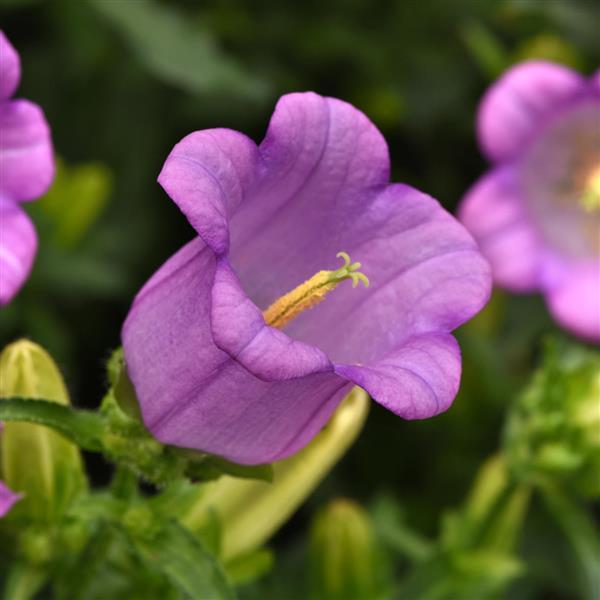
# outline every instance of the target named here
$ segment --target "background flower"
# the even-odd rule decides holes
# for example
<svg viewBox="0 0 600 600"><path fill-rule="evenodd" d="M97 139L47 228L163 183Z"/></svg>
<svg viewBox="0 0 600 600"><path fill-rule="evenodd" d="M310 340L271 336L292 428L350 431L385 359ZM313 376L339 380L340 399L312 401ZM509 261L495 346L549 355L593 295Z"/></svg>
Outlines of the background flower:
<svg viewBox="0 0 600 600"><path fill-rule="evenodd" d="M11 491L5 484L0 481L0 519L11 509L13 505L19 498L19 496Z"/></svg>
<svg viewBox="0 0 600 600"><path fill-rule="evenodd" d="M53 154L49 128L40 107L26 100L11 99L20 81L20 61L19 56L2 31L0 31L0 305L5 305L12 299L21 287L29 274L37 248L37 237L33 225L19 203L37 198L46 191L54 175Z"/></svg>
<svg viewBox="0 0 600 600"><path fill-rule="evenodd" d="M517 292L542 291L554 318L565 327L582 336L600 341L600 82L598 74L587 81L569 68L548 62L533 61L517 65L504 74L488 91L479 107L478 132L481 146L495 167L468 191L460 208L460 218L474 235L491 264L495 281L500 285Z"/></svg>

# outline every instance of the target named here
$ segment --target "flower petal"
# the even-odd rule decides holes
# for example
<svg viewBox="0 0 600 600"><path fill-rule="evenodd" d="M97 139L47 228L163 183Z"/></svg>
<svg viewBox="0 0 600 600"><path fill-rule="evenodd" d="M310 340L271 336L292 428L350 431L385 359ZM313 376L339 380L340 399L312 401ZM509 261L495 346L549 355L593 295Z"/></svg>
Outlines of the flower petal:
<svg viewBox="0 0 600 600"><path fill-rule="evenodd" d="M206 243L218 254L225 252L229 245L228 220L242 201L254 179L258 160L258 151L254 142L242 134L228 129L215 129L195 132L187 136L175 146L167 159L159 176L158 181L187 217L190 223Z"/></svg>
<svg viewBox="0 0 600 600"><path fill-rule="evenodd" d="M231 262L250 298L263 310L273 301L335 260L335 254L344 248L339 245L340 237L361 215L367 202L389 180L389 158L387 146L381 134L365 115L347 103L311 93L298 93L285 96L279 100L260 150L262 171L260 180L247 200L231 219Z"/></svg>
<svg viewBox="0 0 600 600"><path fill-rule="evenodd" d="M21 496L13 492L0 480L0 519L7 514L15 503L19 500Z"/></svg>
<svg viewBox="0 0 600 600"><path fill-rule="evenodd" d="M459 211L459 218L476 239L484 255L491 264L494 281L507 289L524 292L537 289L539 282L541 247L536 231L527 214L519 185L517 171L512 167L501 167L492 171L479 180L463 198Z"/></svg>
<svg viewBox="0 0 600 600"><path fill-rule="evenodd" d="M546 297L550 311L556 319L562 326L576 334L590 340L600 342L600 261L591 264L573 265L564 273L564 277L546 293Z"/></svg>
<svg viewBox="0 0 600 600"><path fill-rule="evenodd" d="M200 239L196 239L171 258L136 299L123 328L122 337L128 369L139 398L145 424L160 441L213 453L244 464L256 464L283 458L303 446L322 428L350 387L347 381L332 372L319 373L284 381L264 382L216 346L210 327L211 292L217 264L214 254Z"/></svg>
<svg viewBox="0 0 600 600"><path fill-rule="evenodd" d="M451 404L459 388L461 369L460 349L454 337L450 334L438 333L431 333L413 337L407 340L391 355L371 366L347 365L338 365L335 371L363 388L378 402L396 414L406 419L424 419L445 411Z"/></svg>
<svg viewBox="0 0 600 600"><path fill-rule="evenodd" d="M25 100L16 100L0 104L0 195L11 200L21 201L34 199L45 193L54 176L53 153L49 128L42 111L37 105Z"/></svg>
<svg viewBox="0 0 600 600"><path fill-rule="evenodd" d="M336 363L354 363L371 364L385 357L410 337L431 331L451 331L477 313L488 299L491 285L489 267L470 234L432 198L408 186L392 184L371 202L366 199L361 215L337 237L338 248L349 252L353 260L360 262L371 282L368 290L362 287L352 288L349 282L344 282L317 307L300 315L284 329L290 336L320 348Z"/></svg>
<svg viewBox="0 0 600 600"><path fill-rule="evenodd" d="M37 236L33 225L27 214L17 205L0 199L0 306L6 305L15 296L25 281L30 271L37 248Z"/></svg>
<svg viewBox="0 0 600 600"><path fill-rule="evenodd" d="M511 158L523 149L537 129L562 105L585 88L585 81L580 75L566 67L548 62L538 61L521 63L507 71L486 93L479 108L478 119L478 135L482 149L491 160L498 161Z"/></svg>
<svg viewBox="0 0 600 600"><path fill-rule="evenodd" d="M237 277L225 259L221 259L217 267L212 294L211 326L215 343L239 362L257 377L269 381L290 379L305 376L311 373L333 371L333 367L327 356L317 348L293 339L282 332L266 325L261 312L245 294Z"/></svg>
<svg viewBox="0 0 600 600"><path fill-rule="evenodd" d="M18 53L9 41L3 31L0 30L0 100L5 100L11 97L17 88L20 80L20 59Z"/></svg>

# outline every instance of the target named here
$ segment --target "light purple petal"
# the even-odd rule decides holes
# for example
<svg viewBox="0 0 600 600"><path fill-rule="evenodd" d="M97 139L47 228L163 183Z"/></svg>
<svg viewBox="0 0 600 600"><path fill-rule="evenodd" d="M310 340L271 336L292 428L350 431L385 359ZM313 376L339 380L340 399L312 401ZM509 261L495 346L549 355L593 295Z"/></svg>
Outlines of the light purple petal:
<svg viewBox="0 0 600 600"><path fill-rule="evenodd" d="M317 348L293 339L279 330L266 325L261 312L246 296L237 277L226 260L222 258L218 264L212 294L212 304L211 321L213 337L217 346L228 353L256 376L267 381L291 379L319 372L333 371L333 367L327 356Z"/></svg>
<svg viewBox="0 0 600 600"><path fill-rule="evenodd" d="M348 281L342 284L318 307L302 314L284 329L290 336L321 348L335 363L356 363L369 364L386 356L410 337L431 331L451 331L476 314L487 301L491 286L489 267L470 234L432 198L405 185L391 185L372 199L366 199L361 212L357 211L352 223L337 235L338 250L348 251L353 260L360 261L371 282L368 290L361 287L353 288ZM332 247L330 257L324 265L327 269L335 266Z"/></svg>
<svg viewBox="0 0 600 600"><path fill-rule="evenodd" d="M124 326L122 338L129 372L140 400L145 424L161 442L196 448L243 463L254 464L275 460L292 453L307 443L324 425L350 386L347 381L331 372L319 373L285 381L269 383L257 378L215 345L210 328L210 299L217 262L213 252L199 238L186 246L163 266L165 275L159 274L138 296Z"/></svg>
<svg viewBox="0 0 600 600"><path fill-rule="evenodd" d="M235 131L223 129L193 132L177 144L169 156L159 176L159 183L176 203L205 242L217 253L225 252L229 245L229 235L228 220L243 200L248 188L253 182L257 168L258 152L255 144L249 138Z"/></svg>
<svg viewBox="0 0 600 600"><path fill-rule="evenodd" d="M540 61L532 61L519 64L506 72L486 93L479 108L478 119L478 134L481 146L484 151L491 160L497 161L510 159L521 151L544 122L549 118L566 102L586 88L585 81L580 75L566 67L556 64Z"/></svg>
<svg viewBox="0 0 600 600"><path fill-rule="evenodd" d="M20 59L18 54L15 49L9 41L3 31L0 30L0 100L5 100L11 97L17 88L20 80Z"/></svg>
<svg viewBox="0 0 600 600"><path fill-rule="evenodd" d="M25 281L31 269L37 248L37 236L33 225L27 214L16 204L0 199L0 306L6 305L15 296Z"/></svg>
<svg viewBox="0 0 600 600"><path fill-rule="evenodd" d="M387 146L381 134L365 115L349 104L333 98L325 98L312 93L299 93L285 96L279 100L264 140L260 146L261 176L248 198L239 208L230 223L231 239L231 262L242 283L244 289L256 305L263 309L276 299L335 261L335 254L343 249L341 238L362 214L369 202L389 180L389 159Z"/></svg>
<svg viewBox="0 0 600 600"><path fill-rule="evenodd" d="M410 338L391 355L371 366L345 365L336 367L337 372L353 381L364 389L378 402L404 419L424 419L444 411L450 406L459 388L461 369L460 348L452 335L441 333L430 333Z"/></svg>
<svg viewBox="0 0 600 600"><path fill-rule="evenodd" d="M526 212L524 200L519 186L517 170L510 166L495 169L479 180L466 195L460 206L459 217L461 221L473 235L479 244L482 252L491 264L494 281L501 286L511 290L524 292L534 290L538 288L541 256L540 243L535 229Z"/></svg>
<svg viewBox="0 0 600 600"><path fill-rule="evenodd" d="M584 338L600 342L600 260L594 263L577 265L571 265L565 272L562 281L554 285L547 291L546 296L549 308L554 317L563 327Z"/></svg>
<svg viewBox="0 0 600 600"><path fill-rule="evenodd" d="M4 517L8 513L12 507L21 497L20 495L13 492L0 480L0 518Z"/></svg>
<svg viewBox="0 0 600 600"><path fill-rule="evenodd" d="M49 128L42 111L38 106L26 100L16 100L0 104L0 195L13 200L21 201L34 199L45 193L54 176L53 152Z"/></svg>

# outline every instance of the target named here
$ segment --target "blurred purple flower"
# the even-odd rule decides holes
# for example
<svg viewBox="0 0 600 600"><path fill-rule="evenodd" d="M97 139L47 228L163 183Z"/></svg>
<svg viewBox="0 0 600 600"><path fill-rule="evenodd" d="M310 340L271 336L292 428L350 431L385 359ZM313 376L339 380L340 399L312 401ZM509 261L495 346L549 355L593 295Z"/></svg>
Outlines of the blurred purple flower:
<svg viewBox="0 0 600 600"><path fill-rule="evenodd" d="M381 404L406 419L427 418L447 409L456 395L460 378L460 351L451 331L474 315L487 301L490 285L489 268L469 233L433 199L407 186L389 183L389 152L381 134L363 114L347 103L306 92L281 97L260 147L240 133L222 128L191 133L173 148L158 179L199 235L166 262L137 295L122 332L127 367L137 392L146 426L164 443L199 449L245 464L279 460L303 447L323 426L354 383L364 388ZM324 267L330 266L341 249L362 261L372 283L368 289L343 284L320 305L299 315L282 330L268 325L261 311Z"/></svg>
<svg viewBox="0 0 600 600"><path fill-rule="evenodd" d="M19 56L2 31L0 31L0 306L7 304L16 294L29 274L37 248L37 239L34 227L26 213L20 206L21 202L37 198L47 190L54 176L53 154L49 128L40 107L26 100L11 100L20 80L20 63Z"/></svg>
<svg viewBox="0 0 600 600"><path fill-rule="evenodd" d="M489 89L480 106L478 120L479 139L483 150L495 166L467 193L460 207L460 219L474 235L491 264L495 281L501 286L516 292L542 291L555 319L566 328L588 339L600 341L600 71L588 81L566 67L546 62L526 62L512 68Z"/></svg>
<svg viewBox="0 0 600 600"><path fill-rule="evenodd" d="M13 505L20 497L18 494L16 494L6 487L4 483L0 480L0 519L4 516L9 512Z"/></svg>

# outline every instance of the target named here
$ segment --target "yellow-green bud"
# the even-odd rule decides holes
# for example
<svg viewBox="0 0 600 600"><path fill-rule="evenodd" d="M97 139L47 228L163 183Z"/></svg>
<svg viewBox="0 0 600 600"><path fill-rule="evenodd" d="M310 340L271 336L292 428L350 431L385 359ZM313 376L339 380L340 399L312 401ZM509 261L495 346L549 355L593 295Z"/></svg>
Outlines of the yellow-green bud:
<svg viewBox="0 0 600 600"><path fill-rule="evenodd" d="M303 502L352 444L362 428L368 412L369 398L361 388L354 388L340 405L324 429L313 439L311 443L295 455L273 464L273 482L242 479L226 476L206 485L192 508L182 519L183 523L191 529L199 532L209 524L214 515L218 517L221 527L221 559L228 561L253 551L269 539Z"/></svg>
<svg viewBox="0 0 600 600"><path fill-rule="evenodd" d="M0 477L12 490L23 494L22 500L15 505L9 515L11 519L30 518L40 521L51 521L63 513L75 496L85 488L86 481L78 448L59 434L44 426L28 423L6 422L0 437ZM20 340L6 347L0 355L0 397L5 398L13 397L43 399L69 405L69 397L63 380L55 363L43 348L27 340Z"/></svg>
<svg viewBox="0 0 600 600"><path fill-rule="evenodd" d="M315 600L362 600L381 597L380 562L377 555L376 544L372 526L368 515L359 505L349 500L341 499L334 501L317 514L312 525L310 543L310 569L311 597Z"/></svg>

